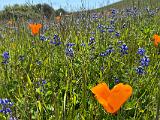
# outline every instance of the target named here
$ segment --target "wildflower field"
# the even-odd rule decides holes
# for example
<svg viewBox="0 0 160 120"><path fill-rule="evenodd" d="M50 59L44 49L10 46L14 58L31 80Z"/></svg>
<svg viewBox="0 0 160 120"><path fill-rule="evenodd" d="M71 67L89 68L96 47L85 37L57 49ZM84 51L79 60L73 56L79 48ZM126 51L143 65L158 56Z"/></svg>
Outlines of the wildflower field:
<svg viewBox="0 0 160 120"><path fill-rule="evenodd" d="M27 19L25 18L0 20L0 107L0 120L158 120L160 116L160 35L160 7L149 6L141 7L134 6L121 9L112 8L106 11L83 11L79 13L73 14L58 16L53 20L41 19Z"/></svg>

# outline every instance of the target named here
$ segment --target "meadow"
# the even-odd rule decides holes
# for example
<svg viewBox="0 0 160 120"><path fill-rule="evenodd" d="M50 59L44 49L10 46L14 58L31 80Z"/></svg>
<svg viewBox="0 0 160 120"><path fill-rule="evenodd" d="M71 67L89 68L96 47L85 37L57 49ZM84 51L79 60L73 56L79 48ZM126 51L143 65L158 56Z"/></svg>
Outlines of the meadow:
<svg viewBox="0 0 160 120"><path fill-rule="evenodd" d="M17 19L3 20L0 21L0 105L0 120L158 120L160 116L160 46L155 46L154 35L156 34L160 35L160 8L156 7L145 7L141 8L135 7L129 7L131 8L117 9L113 8L106 12L86 11L71 15L61 17L57 20L38 19L30 20L21 18ZM133 91L131 96L121 107L119 111L115 114L111 114L105 111L103 107L96 99L91 90L91 88L104 81L108 85L110 89L119 83L128 84L132 87ZM42 24L42 27L37 35L33 35L33 31L27 26L31 23L37 23Z"/></svg>

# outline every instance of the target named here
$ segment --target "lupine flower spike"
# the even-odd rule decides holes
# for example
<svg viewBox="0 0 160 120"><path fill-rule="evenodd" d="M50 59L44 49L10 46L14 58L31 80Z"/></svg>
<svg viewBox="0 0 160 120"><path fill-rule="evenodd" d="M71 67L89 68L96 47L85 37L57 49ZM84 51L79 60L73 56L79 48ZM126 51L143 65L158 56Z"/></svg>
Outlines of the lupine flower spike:
<svg viewBox="0 0 160 120"><path fill-rule="evenodd" d="M127 100L131 95L132 93L132 87L129 85L125 85L122 83L120 83L115 86L110 90L106 83L101 83L96 86L92 88L91 89L91 90L100 104L101 104L108 113L112 113L113 114L117 113L117 112L120 108Z"/></svg>

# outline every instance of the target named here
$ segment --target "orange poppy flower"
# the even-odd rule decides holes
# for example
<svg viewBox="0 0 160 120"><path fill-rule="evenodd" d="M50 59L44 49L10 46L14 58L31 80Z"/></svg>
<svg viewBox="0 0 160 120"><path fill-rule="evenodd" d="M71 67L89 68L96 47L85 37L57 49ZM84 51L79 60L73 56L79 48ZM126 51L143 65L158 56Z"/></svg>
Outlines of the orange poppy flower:
<svg viewBox="0 0 160 120"><path fill-rule="evenodd" d="M153 37L154 45L156 47L158 47L158 45L160 42L160 35L159 37L156 33Z"/></svg>
<svg viewBox="0 0 160 120"><path fill-rule="evenodd" d="M115 86L110 90L109 89L109 88L106 83L101 83L99 84L91 89L91 90L95 95L95 96L99 103L103 106L106 111L110 113L115 114L120 108L127 100L131 95L132 93L132 87L128 85L124 85L123 83L120 83Z"/></svg>
<svg viewBox="0 0 160 120"><path fill-rule="evenodd" d="M37 35L39 32L42 26L42 24L30 24L28 25L31 30L31 31L33 35Z"/></svg>
<svg viewBox="0 0 160 120"><path fill-rule="evenodd" d="M60 23L62 18L61 16L58 16L55 18L57 23Z"/></svg>
<svg viewBox="0 0 160 120"><path fill-rule="evenodd" d="M8 22L9 25L13 25L13 21L11 20L9 21Z"/></svg>

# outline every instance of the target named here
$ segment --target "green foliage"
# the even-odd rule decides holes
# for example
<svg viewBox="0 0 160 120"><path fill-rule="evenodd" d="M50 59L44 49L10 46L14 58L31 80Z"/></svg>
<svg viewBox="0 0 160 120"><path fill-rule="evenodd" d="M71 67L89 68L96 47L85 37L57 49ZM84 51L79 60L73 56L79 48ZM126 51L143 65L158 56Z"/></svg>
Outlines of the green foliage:
<svg viewBox="0 0 160 120"><path fill-rule="evenodd" d="M35 6L37 13L39 10L39 14L41 11L45 17L46 16L48 18L52 17L52 14L53 16L55 12L53 8L47 4L38 4Z"/></svg>
<svg viewBox="0 0 160 120"><path fill-rule="evenodd" d="M29 5L31 4L27 5L29 4L20 5L16 4L12 6L6 6L4 10L2 11L0 11L0 18L3 19L10 19L14 18L16 20L19 18L34 19L40 19L44 17L44 16L48 19L53 19L55 15L59 15L60 11L64 16L67 12L63 9L62 8L55 11L50 5L43 3L45 4Z"/></svg>
<svg viewBox="0 0 160 120"><path fill-rule="evenodd" d="M13 6L6 6L4 10L2 11L1 12L1 18L4 19L12 19L12 18L16 19L21 17L29 19L30 18L40 18L41 15L39 11L39 13L35 11L37 10L33 8L35 8L34 6L24 5L15 5Z"/></svg>
<svg viewBox="0 0 160 120"><path fill-rule="evenodd" d="M114 26L116 32L120 32L120 36L116 38L115 32L109 33L106 28L110 26L110 21L114 19L104 14L101 14L105 16L93 19L91 14L86 11L79 14L65 17L64 15L61 23L54 24L54 21L42 20L42 16L45 14L51 17L52 11L56 12L48 6L43 8L40 4L38 5L26 5L22 6L16 5L13 7L8 7L0 14L6 18L0 25L0 50L0 98L8 98L14 103L11 108L13 116L20 120L154 120L159 114L159 94L160 90L159 86L160 74L159 70L160 66L159 59L160 61L159 49L155 48L151 39L156 32L160 35L159 20L160 11L156 12L153 16L144 11L140 15L130 16L124 16L120 11L116 17ZM90 89L98 83L106 82L111 89L116 85L115 78L118 78L121 83L132 85L133 90L133 94L117 113L117 115L110 114L104 111L103 107L96 100ZM48 39L40 40L40 35L34 36L31 35L31 31L29 30L27 21L15 21L16 15L19 17L19 15L23 15L27 18L33 18L43 21L43 27L48 26L46 30L42 29L39 34L43 35ZM145 55L149 56L150 60L149 66L144 68L145 74L140 75L136 73L136 68L140 65L139 61L142 57L136 53L139 48L144 48L146 51ZM120 49L121 44L117 41L121 41L128 46L128 54L121 56ZM66 54L67 43L76 43L72 46L74 53L72 57ZM111 46L115 51L104 57L99 55ZM4 51L9 52L8 64L4 64L4 59L2 55ZM53 42L54 33L60 37L60 45ZM0 119L4 120L9 119L10 115L8 114L5 115L1 113L0 115ZM14 26L7 25L8 19L10 19L14 22ZM90 37L94 37L96 41L89 45ZM105 32L101 31L98 25L105 26ZM151 10L157 10L154 6ZM64 10L59 10L57 14ZM141 4L150 4L141 2ZM124 22L126 26L123 28Z"/></svg>
<svg viewBox="0 0 160 120"><path fill-rule="evenodd" d="M154 7L159 7L160 3L159 4L159 0L122 0L120 1L115 3L101 8L95 9L98 11L109 10L111 8L121 9L125 8L134 7L134 6L140 8L149 7L156 8Z"/></svg>
<svg viewBox="0 0 160 120"><path fill-rule="evenodd" d="M58 16L61 14L64 15L67 13L64 9L60 8L61 9L56 10L56 14L55 12L56 16Z"/></svg>

